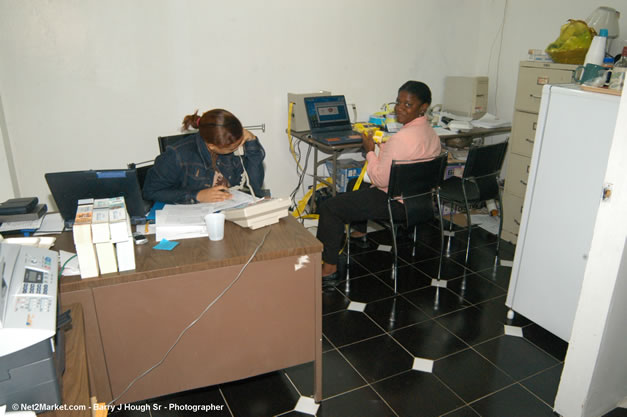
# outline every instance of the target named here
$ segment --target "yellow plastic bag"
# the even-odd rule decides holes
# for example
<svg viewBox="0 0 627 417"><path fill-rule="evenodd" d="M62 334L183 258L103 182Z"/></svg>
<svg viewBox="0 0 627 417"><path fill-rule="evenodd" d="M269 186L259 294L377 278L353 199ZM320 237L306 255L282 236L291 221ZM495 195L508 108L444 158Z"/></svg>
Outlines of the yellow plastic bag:
<svg viewBox="0 0 627 417"><path fill-rule="evenodd" d="M547 46L546 51L555 63L574 64L580 65L584 62L586 54L589 48L593 38L596 34L596 31L588 26L585 21L579 20L569 19L568 23L561 26L559 37L552 43Z"/></svg>

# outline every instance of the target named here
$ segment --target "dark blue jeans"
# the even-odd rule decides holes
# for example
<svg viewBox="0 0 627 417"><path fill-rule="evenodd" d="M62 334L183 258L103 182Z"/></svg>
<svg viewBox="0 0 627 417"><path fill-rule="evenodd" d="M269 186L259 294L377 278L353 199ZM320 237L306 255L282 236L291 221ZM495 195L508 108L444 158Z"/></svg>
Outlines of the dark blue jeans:
<svg viewBox="0 0 627 417"><path fill-rule="evenodd" d="M339 252L342 246L345 227L346 224L355 225L357 230L365 232L368 220L384 220L389 218L386 193L363 182L359 190L342 193L323 202L319 210L320 215L317 232L317 237L323 244L322 260L327 264L337 265ZM405 218L405 210L404 205L395 201L391 204L393 217L396 221ZM349 182L348 190L352 190L352 186Z"/></svg>

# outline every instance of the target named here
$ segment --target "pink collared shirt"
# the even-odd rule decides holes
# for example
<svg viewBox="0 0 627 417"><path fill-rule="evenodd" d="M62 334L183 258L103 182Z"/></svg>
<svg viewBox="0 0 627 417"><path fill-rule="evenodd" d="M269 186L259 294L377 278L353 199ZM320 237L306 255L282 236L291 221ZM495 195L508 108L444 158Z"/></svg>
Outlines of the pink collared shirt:
<svg viewBox="0 0 627 417"><path fill-rule="evenodd" d="M372 184L381 190L387 193L392 162L394 160L430 159L439 155L441 151L440 138L435 132L429 124L427 118L423 116L415 119L406 124L385 143L380 145L380 149L378 157L374 152L368 152L366 156L368 163L367 172Z"/></svg>

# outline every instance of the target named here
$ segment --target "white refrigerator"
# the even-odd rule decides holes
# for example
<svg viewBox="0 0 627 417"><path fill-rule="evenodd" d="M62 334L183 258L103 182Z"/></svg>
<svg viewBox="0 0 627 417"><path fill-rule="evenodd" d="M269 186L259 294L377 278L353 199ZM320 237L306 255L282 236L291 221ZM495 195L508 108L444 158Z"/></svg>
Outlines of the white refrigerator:
<svg viewBox="0 0 627 417"><path fill-rule="evenodd" d="M521 222L506 303L514 312L521 314L565 341L569 341L598 209L603 197L604 178L618 111L620 97L611 95L579 90L579 86L545 85L543 89L528 184L526 191Z"/></svg>

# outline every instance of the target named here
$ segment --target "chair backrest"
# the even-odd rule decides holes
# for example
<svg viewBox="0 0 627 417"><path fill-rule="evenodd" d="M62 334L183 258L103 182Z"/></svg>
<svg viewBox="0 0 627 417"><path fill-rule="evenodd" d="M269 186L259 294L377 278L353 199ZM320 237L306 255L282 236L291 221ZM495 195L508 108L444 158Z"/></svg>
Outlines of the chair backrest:
<svg viewBox="0 0 627 417"><path fill-rule="evenodd" d="M407 226L412 226L421 221L426 221L433 218L433 191L437 189L443 181L444 173L446 166L449 153L445 152L432 160L393 161L390 174L390 178L388 188L388 200L403 198L402 199L406 209L406 222Z"/></svg>
<svg viewBox="0 0 627 417"><path fill-rule="evenodd" d="M171 146L175 144L181 140L186 138L196 133L194 132L187 132L181 134L166 136L159 136L158 141L160 153L161 154L165 152L167 146Z"/></svg>
<svg viewBox="0 0 627 417"><path fill-rule="evenodd" d="M137 177L141 189L143 192L143 187L147 173L153 166L153 161L147 161L134 164L136 163L130 163L127 165L129 169L136 169Z"/></svg>
<svg viewBox="0 0 627 417"><path fill-rule="evenodd" d="M508 140L506 140L495 144L475 146L470 147L463 174L464 183L468 180L475 184L478 190L479 196L479 200L495 199L499 192L498 179L502 165L504 161L508 144Z"/></svg>

